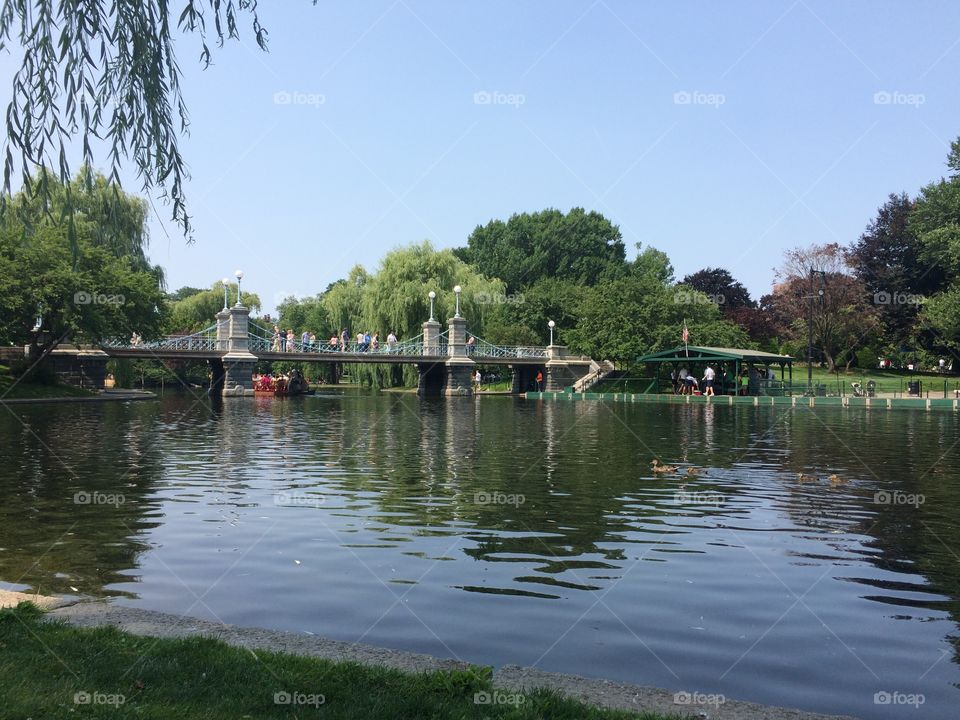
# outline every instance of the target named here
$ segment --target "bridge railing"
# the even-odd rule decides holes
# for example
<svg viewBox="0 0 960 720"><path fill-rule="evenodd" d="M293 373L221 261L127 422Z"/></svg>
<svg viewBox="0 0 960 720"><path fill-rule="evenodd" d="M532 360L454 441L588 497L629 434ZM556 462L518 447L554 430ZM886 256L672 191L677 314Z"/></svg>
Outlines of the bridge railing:
<svg viewBox="0 0 960 720"><path fill-rule="evenodd" d="M488 342L474 335L468 336L474 339L474 343L466 345L466 351L468 355L487 358L520 359L548 359L546 347L524 346L498 346Z"/></svg>
<svg viewBox="0 0 960 720"><path fill-rule="evenodd" d="M376 348L370 344L351 341L344 346L339 342L320 341L303 343L302 340L288 340L272 334L268 337L263 334L265 330L256 325L257 332L250 331L248 345L252 353L262 352L293 353L327 355L347 355L358 354L409 357L426 356L447 356L446 332L439 336L434 347L436 352L428 352L429 348L425 347L421 335L406 341L394 343L379 343Z"/></svg>
<svg viewBox="0 0 960 720"><path fill-rule="evenodd" d="M103 348L128 349L175 351L215 351L219 350L216 332L217 326L213 325L200 331L187 335L174 335L150 342L138 341L135 337L129 341L106 341L100 344Z"/></svg>

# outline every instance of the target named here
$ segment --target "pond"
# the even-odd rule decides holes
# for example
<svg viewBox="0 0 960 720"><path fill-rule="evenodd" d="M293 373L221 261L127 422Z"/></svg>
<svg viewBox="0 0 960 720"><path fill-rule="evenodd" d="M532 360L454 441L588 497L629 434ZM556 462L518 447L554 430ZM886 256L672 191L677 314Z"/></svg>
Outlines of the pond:
<svg viewBox="0 0 960 720"><path fill-rule="evenodd" d="M955 413L544 401L499 397L449 400L345 390L306 398L213 400L199 395L169 393L158 402L16 406L0 409L0 579L7 588L110 597L121 604L435 654L489 665L513 664L860 717L947 717L960 701L957 630L960 607L960 474L956 470L960 423ZM651 459L705 470L699 475L651 472Z"/></svg>

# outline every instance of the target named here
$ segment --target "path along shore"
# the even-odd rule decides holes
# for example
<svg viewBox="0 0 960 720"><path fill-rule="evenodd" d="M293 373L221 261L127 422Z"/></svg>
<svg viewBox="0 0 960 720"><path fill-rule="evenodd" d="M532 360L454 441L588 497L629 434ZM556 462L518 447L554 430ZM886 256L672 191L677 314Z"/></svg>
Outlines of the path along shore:
<svg viewBox="0 0 960 720"><path fill-rule="evenodd" d="M206 620L120 606L109 602L39 596L0 589L0 609L29 600L48 612L49 617L80 627L112 626L132 634L168 638L199 636L213 637L231 645L257 650L269 650L339 661L347 661L413 672L455 670L469 668L469 663L421 654L326 639L310 635L228 625ZM498 689L515 692L541 687L549 688L586 703L609 708L639 712L652 712L718 720L856 720L848 716L826 715L729 699L719 704L699 705L684 703L685 694L669 690L637 686L604 680L547 672L534 668L509 665L494 669L493 682Z"/></svg>

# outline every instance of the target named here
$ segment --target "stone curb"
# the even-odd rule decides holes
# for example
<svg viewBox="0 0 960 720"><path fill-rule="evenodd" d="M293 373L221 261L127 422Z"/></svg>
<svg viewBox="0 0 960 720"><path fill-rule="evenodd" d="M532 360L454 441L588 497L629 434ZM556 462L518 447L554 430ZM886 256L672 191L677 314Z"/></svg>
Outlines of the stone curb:
<svg viewBox="0 0 960 720"><path fill-rule="evenodd" d="M88 602L48 599L62 603L47 616L81 627L112 626L133 634L170 638L201 636L213 637L232 645L257 650L268 650L389 668L409 672L462 670L470 667L469 663L422 654L332 640L298 633L235 626L194 618L114 605L104 601ZM604 680L547 672L534 668L507 665L494 672L493 685L500 690L516 692L538 688L550 688L581 702L613 709L722 720L856 720L848 716L827 715L727 699L717 705L683 703L683 695L664 689L644 687ZM34 596L22 596L35 602ZM0 607L4 596L0 590Z"/></svg>

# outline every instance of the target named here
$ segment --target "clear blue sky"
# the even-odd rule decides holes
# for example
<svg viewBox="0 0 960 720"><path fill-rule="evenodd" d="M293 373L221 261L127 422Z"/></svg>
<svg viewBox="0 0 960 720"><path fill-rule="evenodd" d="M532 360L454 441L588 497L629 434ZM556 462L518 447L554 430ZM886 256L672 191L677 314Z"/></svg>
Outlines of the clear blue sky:
<svg viewBox="0 0 960 720"><path fill-rule="evenodd" d="M948 145L960 132L960 3L949 1L626 2L621 0L528 2L375 1L355 2L261 1L261 19L270 32L270 53L257 50L247 27L242 44L228 43L205 72L198 64L198 42L189 36L177 44L193 126L183 146L193 176L188 191L197 244L187 247L162 204L152 223L151 258L167 267L170 287L205 286L242 267L245 287L260 293L268 312L284 294L313 295L360 263L373 270L388 249L429 238L438 247L461 246L476 225L517 212L578 206L600 211L620 227L631 258L636 242L668 252L678 277L706 266L725 266L757 296L768 291L784 249L809 243L854 241L890 192L915 190L943 174Z"/></svg>

